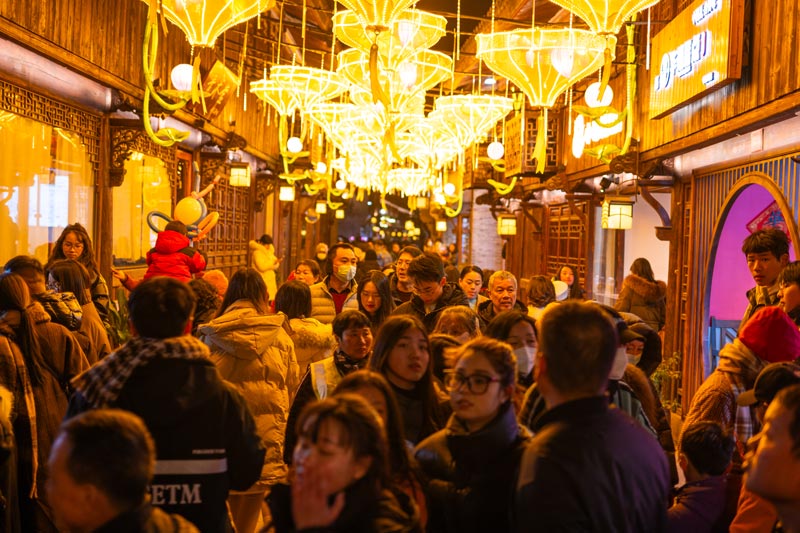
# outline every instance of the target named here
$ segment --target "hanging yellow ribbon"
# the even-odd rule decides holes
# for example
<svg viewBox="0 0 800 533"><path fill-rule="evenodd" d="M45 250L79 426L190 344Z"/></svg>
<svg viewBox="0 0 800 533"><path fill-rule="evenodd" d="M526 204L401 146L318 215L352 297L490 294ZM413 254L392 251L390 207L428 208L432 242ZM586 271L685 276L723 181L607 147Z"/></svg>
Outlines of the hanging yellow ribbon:
<svg viewBox="0 0 800 533"><path fill-rule="evenodd" d="M535 171L540 174L544 172L546 164L547 146L547 108L542 108L540 114L537 118L537 133L533 156L536 160L536 166Z"/></svg>
<svg viewBox="0 0 800 533"><path fill-rule="evenodd" d="M516 175L507 186L497 181L489 178L486 182L492 185L496 192L501 195L506 195L512 192L517 182L518 177Z"/></svg>

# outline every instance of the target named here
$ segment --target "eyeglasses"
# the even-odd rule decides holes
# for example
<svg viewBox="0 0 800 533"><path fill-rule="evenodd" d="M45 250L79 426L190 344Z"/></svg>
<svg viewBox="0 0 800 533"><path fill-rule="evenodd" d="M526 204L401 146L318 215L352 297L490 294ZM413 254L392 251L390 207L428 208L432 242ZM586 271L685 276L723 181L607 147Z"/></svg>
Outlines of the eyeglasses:
<svg viewBox="0 0 800 533"><path fill-rule="evenodd" d="M84 247L83 243L78 242L78 243L63 242L63 247L69 249L83 249Z"/></svg>
<svg viewBox="0 0 800 533"><path fill-rule="evenodd" d="M412 291L416 294L420 296L429 296L434 294L440 286L437 284L435 285L431 285L426 287L422 287L412 286Z"/></svg>
<svg viewBox="0 0 800 533"><path fill-rule="evenodd" d="M444 382L449 391L458 391L465 383L469 392L478 395L486 393L490 384L501 380L496 377L492 377L480 374L475 374L467 376L457 373L450 373L445 375Z"/></svg>

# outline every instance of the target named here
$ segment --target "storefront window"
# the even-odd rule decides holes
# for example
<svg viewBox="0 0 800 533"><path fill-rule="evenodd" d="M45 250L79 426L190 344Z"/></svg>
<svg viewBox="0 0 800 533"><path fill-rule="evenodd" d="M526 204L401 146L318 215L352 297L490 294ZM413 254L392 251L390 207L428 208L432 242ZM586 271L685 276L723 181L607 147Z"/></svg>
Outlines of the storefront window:
<svg viewBox="0 0 800 533"><path fill-rule="evenodd" d="M94 193L94 175L87 151L80 137L73 133L0 110L0 265L13 256L23 254L32 255L46 263L49 253L48 243L54 243L65 226L78 221L93 235Z"/></svg>
<svg viewBox="0 0 800 533"><path fill-rule="evenodd" d="M135 151L124 164L125 176L122 185L113 189L113 227L114 241L113 250L115 266L124 266L144 264L146 253L155 245L157 233L151 230L147 222L148 214L156 211L170 217L172 213L172 189L166 168L161 160ZM158 227L162 229L166 223L163 219L155 218Z"/></svg>

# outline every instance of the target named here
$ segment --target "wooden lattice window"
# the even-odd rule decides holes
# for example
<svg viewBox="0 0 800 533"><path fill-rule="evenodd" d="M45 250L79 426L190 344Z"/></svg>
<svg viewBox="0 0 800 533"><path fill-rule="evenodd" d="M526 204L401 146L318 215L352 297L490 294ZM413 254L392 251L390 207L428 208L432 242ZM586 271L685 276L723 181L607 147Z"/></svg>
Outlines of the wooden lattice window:
<svg viewBox="0 0 800 533"><path fill-rule="evenodd" d="M585 289L586 285L586 259L588 255L589 233L584 222L589 217L590 207L589 202L577 202L572 207L567 204L552 205L548 207L547 227L545 248L546 258L547 276L552 277L561 264L570 264L577 268L577 280Z"/></svg>
<svg viewBox="0 0 800 533"><path fill-rule="evenodd" d="M202 170L201 188L207 186L219 172L225 176L205 199L209 212L214 211L219 212L219 220L206 239L197 245L207 256L207 269L220 269L229 277L239 268L247 266L248 259L247 255L253 215L251 189L247 187L231 187L228 182L223 154L201 154Z"/></svg>

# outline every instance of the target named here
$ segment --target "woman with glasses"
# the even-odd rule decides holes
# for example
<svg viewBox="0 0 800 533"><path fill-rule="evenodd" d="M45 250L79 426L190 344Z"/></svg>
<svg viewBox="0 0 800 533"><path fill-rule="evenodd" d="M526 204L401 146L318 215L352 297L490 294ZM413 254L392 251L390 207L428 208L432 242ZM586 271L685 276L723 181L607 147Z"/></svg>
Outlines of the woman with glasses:
<svg viewBox="0 0 800 533"><path fill-rule="evenodd" d="M107 283L99 271L98 265L93 253L92 242L86 229L78 222L65 227L53 246L45 271L49 271L52 264L57 260L70 259L80 262L87 270L90 276L90 287L91 299L105 324L108 319L109 293Z"/></svg>
<svg viewBox="0 0 800 533"><path fill-rule="evenodd" d="M445 396L438 393L434 383L431 359L428 344L428 335L420 320L409 314L389 317L378 332L369 364L369 368L384 375L389 382L396 396L402 417L406 439L414 444L443 427L447 419L447 401Z"/></svg>
<svg viewBox="0 0 800 533"><path fill-rule="evenodd" d="M523 448L530 437L526 429L518 425L511 400L514 391L517 368L515 357L508 344L486 337L479 337L464 345L457 356L454 370L445 377L453 412L445 428L429 437L417 446L415 455L423 471L429 478L429 532L460 532L511 531L510 506L513 501L515 476Z"/></svg>

